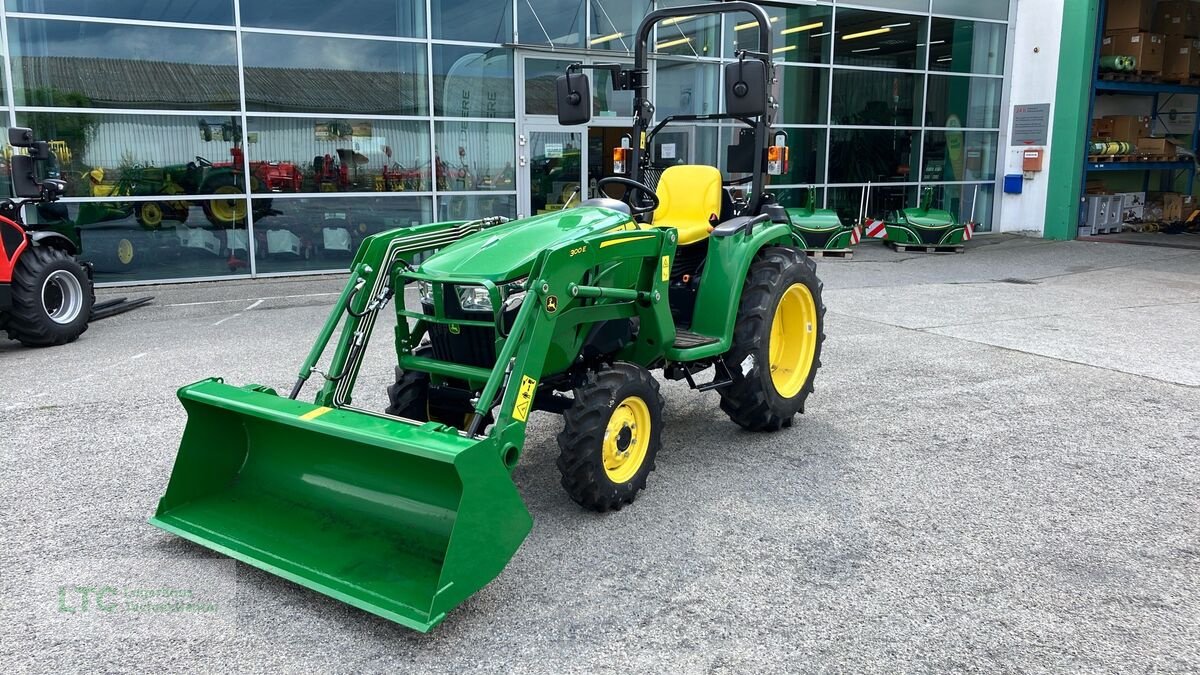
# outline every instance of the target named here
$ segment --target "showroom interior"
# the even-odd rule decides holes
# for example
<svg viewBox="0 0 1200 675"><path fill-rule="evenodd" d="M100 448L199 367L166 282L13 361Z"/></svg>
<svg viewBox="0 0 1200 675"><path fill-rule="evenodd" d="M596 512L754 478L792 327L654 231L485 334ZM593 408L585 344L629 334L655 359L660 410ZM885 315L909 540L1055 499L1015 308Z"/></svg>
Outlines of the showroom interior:
<svg viewBox="0 0 1200 675"><path fill-rule="evenodd" d="M162 0L6 0L3 6L4 100L12 125L28 126L53 145L52 171L68 183L66 199L26 216L36 222L78 226L99 283L135 283L343 271L365 235L434 220L531 215L568 206L594 192L596 180L612 173L611 155L629 124L631 92L612 92L602 70L593 78L594 116L588 127L561 128L554 115L554 79L569 63L628 63L635 26L654 7L689 3L639 0L350 0L334 3L311 0ZM786 206L802 206L810 194L848 220L916 204L924 187L932 187L938 204L987 232L997 218L1005 164L1015 1L923 0L769 3L782 104L776 122L786 132L792 160L787 174L773 178L772 189ZM721 65L757 43L757 27L745 20L707 16L673 18L656 28L651 76L658 115L716 113L721 107ZM701 123L656 137L652 154L655 164L722 163L737 129L720 123Z"/></svg>

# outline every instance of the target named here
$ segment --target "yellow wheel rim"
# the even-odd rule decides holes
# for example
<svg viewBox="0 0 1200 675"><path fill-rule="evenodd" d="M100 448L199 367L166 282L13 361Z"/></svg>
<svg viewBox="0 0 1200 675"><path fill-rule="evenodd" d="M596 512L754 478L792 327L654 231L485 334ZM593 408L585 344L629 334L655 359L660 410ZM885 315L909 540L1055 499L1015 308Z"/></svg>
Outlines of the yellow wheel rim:
<svg viewBox="0 0 1200 675"><path fill-rule="evenodd" d="M217 219L226 223L238 222L245 218L246 212L245 200L241 199L215 199L210 201L210 210ZM235 185L223 185L214 190L214 194L242 194L242 190Z"/></svg>
<svg viewBox="0 0 1200 675"><path fill-rule="evenodd" d="M151 202L142 205L140 212L143 224L148 227L156 227L162 223L163 219L163 211L159 204Z"/></svg>
<svg viewBox="0 0 1200 675"><path fill-rule="evenodd" d="M603 442L603 461L605 473L611 482L619 484L627 482L635 476L644 462L650 442L651 426L650 409L641 397L632 396L625 399L614 409L607 426Z"/></svg>
<svg viewBox="0 0 1200 675"><path fill-rule="evenodd" d="M131 241L124 238L118 241L117 254L119 260L123 265L127 265L131 263L134 257L134 248Z"/></svg>
<svg viewBox="0 0 1200 675"><path fill-rule="evenodd" d="M796 283L786 290L778 303L772 324L769 345L769 364L773 384L779 396L790 399L799 394L807 381L813 365L817 341L817 315L816 304L809 289L801 283Z"/></svg>

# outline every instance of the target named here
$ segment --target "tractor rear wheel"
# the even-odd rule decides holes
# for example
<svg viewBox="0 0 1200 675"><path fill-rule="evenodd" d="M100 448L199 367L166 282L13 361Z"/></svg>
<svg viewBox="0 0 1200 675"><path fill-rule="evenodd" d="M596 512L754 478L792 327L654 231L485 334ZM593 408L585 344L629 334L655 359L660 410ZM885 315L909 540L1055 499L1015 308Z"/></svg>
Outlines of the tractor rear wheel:
<svg viewBox="0 0 1200 675"><path fill-rule="evenodd" d="M575 389L573 405L564 413L564 428L557 438L560 449L557 465L562 476L561 483L573 501L590 510L601 512L619 509L632 502L645 486L648 475L655 467L655 457L661 446L662 413L664 406L658 383L646 369L634 364L619 362L608 368L591 372L582 386Z"/></svg>
<svg viewBox="0 0 1200 675"><path fill-rule="evenodd" d="M822 285L817 276L815 263L796 248L768 248L751 267L744 286L731 350L723 357L733 382L720 390L721 407L735 423L751 431L775 431L791 425L796 413L803 412L806 399L812 393L824 338L823 321L825 309L822 299Z"/></svg>
<svg viewBox="0 0 1200 675"><path fill-rule="evenodd" d="M9 337L31 347L57 346L72 342L86 330L94 300L94 289L82 264L63 250L41 246L29 247L21 256L12 276L12 304L5 327Z"/></svg>
<svg viewBox="0 0 1200 675"><path fill-rule="evenodd" d="M436 390L431 390L431 381L429 373L418 371L405 371L397 365L395 382L387 388L389 404L386 410L386 414L421 422L434 421L463 430L467 429L475 414L469 404L463 401L454 401L438 395ZM426 346L415 350L414 355L432 359L432 350ZM484 429L495 421L490 413L484 417Z"/></svg>

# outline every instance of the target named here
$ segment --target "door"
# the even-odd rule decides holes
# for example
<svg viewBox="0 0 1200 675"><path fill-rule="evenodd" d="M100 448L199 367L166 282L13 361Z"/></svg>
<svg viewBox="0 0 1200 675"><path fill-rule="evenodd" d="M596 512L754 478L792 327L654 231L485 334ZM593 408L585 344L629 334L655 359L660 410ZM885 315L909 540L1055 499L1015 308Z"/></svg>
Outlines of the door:
<svg viewBox="0 0 1200 675"><path fill-rule="evenodd" d="M519 196L519 215L524 216L540 215L569 207L586 198L584 168L586 163L583 131L566 130L559 126L526 125L519 139L521 154L520 160L522 184Z"/></svg>

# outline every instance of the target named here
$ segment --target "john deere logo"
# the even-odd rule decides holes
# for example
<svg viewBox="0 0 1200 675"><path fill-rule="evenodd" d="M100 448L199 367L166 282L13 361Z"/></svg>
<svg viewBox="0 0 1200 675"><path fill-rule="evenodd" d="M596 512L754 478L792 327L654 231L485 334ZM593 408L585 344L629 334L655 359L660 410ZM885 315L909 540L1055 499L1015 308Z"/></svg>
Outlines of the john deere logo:
<svg viewBox="0 0 1200 675"><path fill-rule="evenodd" d="M450 324L449 329L449 333L456 335L460 334L461 330L459 324Z"/></svg>
<svg viewBox="0 0 1200 675"><path fill-rule="evenodd" d="M546 311L549 313L556 313L558 306L558 300L556 296L552 295L547 297L545 305Z"/></svg>

